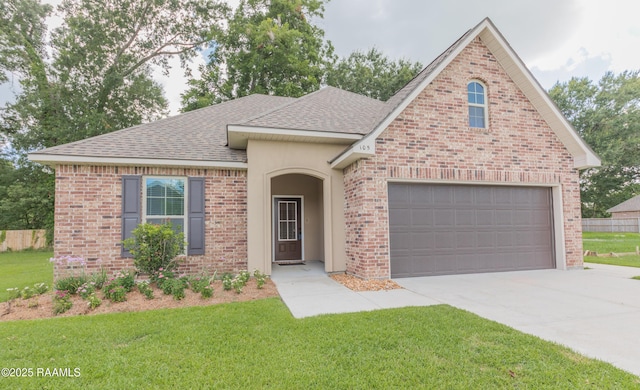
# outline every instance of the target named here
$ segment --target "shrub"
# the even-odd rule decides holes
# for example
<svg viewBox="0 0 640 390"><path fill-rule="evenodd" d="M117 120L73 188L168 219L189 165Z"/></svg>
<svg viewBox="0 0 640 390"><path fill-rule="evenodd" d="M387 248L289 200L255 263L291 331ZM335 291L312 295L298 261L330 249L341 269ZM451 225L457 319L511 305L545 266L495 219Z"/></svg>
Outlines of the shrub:
<svg viewBox="0 0 640 390"><path fill-rule="evenodd" d="M49 290L49 286L44 283L37 283L33 285L35 286L34 287L36 294L41 295L45 293Z"/></svg>
<svg viewBox="0 0 640 390"><path fill-rule="evenodd" d="M135 273L130 271L120 271L114 275L114 277L107 281L103 288L103 290L105 297L113 302L124 302L126 299L126 294L132 290L135 285Z"/></svg>
<svg viewBox="0 0 640 390"><path fill-rule="evenodd" d="M199 277L195 277L191 278L189 282L191 290L196 293L201 293L204 288L210 285L210 279L206 277L198 276Z"/></svg>
<svg viewBox="0 0 640 390"><path fill-rule="evenodd" d="M258 289L262 289L266 281L267 277L267 275L262 273L258 270L256 269L254 272L254 276L256 280L257 287Z"/></svg>
<svg viewBox="0 0 640 390"><path fill-rule="evenodd" d="M70 294L76 294L79 287L87 282L87 278L84 274L79 276L68 276L58 280L55 284L55 289L61 291L66 291Z"/></svg>
<svg viewBox="0 0 640 390"><path fill-rule="evenodd" d="M122 270L115 274L115 280L117 280L120 286L124 287L127 292L130 292L135 286L135 272L127 270Z"/></svg>
<svg viewBox="0 0 640 390"><path fill-rule="evenodd" d="M234 279L232 275L228 273L225 273L222 278L223 289L226 291L231 290L233 286L233 279Z"/></svg>
<svg viewBox="0 0 640 390"><path fill-rule="evenodd" d="M98 297L97 296L95 292L87 296L87 301L88 307L92 310L100 306L102 302L102 300Z"/></svg>
<svg viewBox="0 0 640 390"><path fill-rule="evenodd" d="M172 293L174 299L176 300L180 300L185 298L185 289L186 287L184 282L180 279L173 279L171 285L171 295Z"/></svg>
<svg viewBox="0 0 640 390"><path fill-rule="evenodd" d="M165 270L164 268L160 268L157 272L151 274L151 280L156 283L157 287L161 289L163 288L163 284L168 280L171 280L175 278L175 274L171 271Z"/></svg>
<svg viewBox="0 0 640 390"><path fill-rule="evenodd" d="M96 289L95 284L95 282L87 282L83 284L83 285L79 287L77 291L78 293L83 299L87 299L90 295L94 293Z"/></svg>
<svg viewBox="0 0 640 390"><path fill-rule="evenodd" d="M119 285L107 285L104 289L105 298L109 299L113 302L122 302L126 301L126 297L127 291L123 286Z"/></svg>
<svg viewBox="0 0 640 390"><path fill-rule="evenodd" d="M106 270L102 267L101 267L99 272L93 273L89 276L89 281L93 282L96 289L102 289L102 288L107 281L107 279L108 279Z"/></svg>
<svg viewBox="0 0 640 390"><path fill-rule="evenodd" d="M154 297L153 290L150 285L148 281L142 281L137 284L137 285L139 292L145 295L146 299L153 299Z"/></svg>
<svg viewBox="0 0 640 390"><path fill-rule="evenodd" d="M54 315L60 314L65 312L69 310L73 305L70 299L70 294L66 291L61 290L57 290L53 297L53 311Z"/></svg>
<svg viewBox="0 0 640 390"><path fill-rule="evenodd" d="M21 293L19 289L17 288L9 288L6 290L8 294L8 301L11 301L16 299L20 297L21 295Z"/></svg>
<svg viewBox="0 0 640 390"><path fill-rule="evenodd" d="M27 286L23 288L20 294L23 299L28 299L36 295L35 290Z"/></svg>
<svg viewBox="0 0 640 390"><path fill-rule="evenodd" d="M242 292L242 290L246 284L244 278L240 276L242 275L237 275L232 281L231 283L233 288L237 294L243 293Z"/></svg>
<svg viewBox="0 0 640 390"><path fill-rule="evenodd" d="M180 254L184 251L185 242L183 233L176 233L171 224L167 223L159 225L145 223L140 225L132 231L132 237L124 240L123 244L125 248L131 252L134 260L134 264L139 271L150 275L156 272L162 268L165 270L172 270L177 265L175 259Z"/></svg>
<svg viewBox="0 0 640 390"><path fill-rule="evenodd" d="M248 282L250 278L250 274L249 271L245 270L241 270L237 277L241 280L244 285Z"/></svg>
<svg viewBox="0 0 640 390"><path fill-rule="evenodd" d="M204 286L200 292L203 299L207 299L212 297L214 292L213 287L209 285L205 286L205 288Z"/></svg>

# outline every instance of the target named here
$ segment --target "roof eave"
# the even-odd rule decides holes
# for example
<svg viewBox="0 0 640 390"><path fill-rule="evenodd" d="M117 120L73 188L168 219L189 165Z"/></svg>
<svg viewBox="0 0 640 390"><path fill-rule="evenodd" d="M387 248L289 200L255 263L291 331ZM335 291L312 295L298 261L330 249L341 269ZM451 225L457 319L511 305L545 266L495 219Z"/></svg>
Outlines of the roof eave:
<svg viewBox="0 0 640 390"><path fill-rule="evenodd" d="M28 154L28 160L53 167L57 165L106 165L129 166L179 167L184 168L210 168L247 170L249 165L245 162L231 161L218 161L167 159L136 158L89 156L55 155L35 152Z"/></svg>
<svg viewBox="0 0 640 390"><path fill-rule="evenodd" d="M360 134L297 129L288 129L248 126L243 125L228 125L227 129L228 147L235 149L247 149L248 139L293 142L323 143L332 144L349 145L361 139L364 136Z"/></svg>

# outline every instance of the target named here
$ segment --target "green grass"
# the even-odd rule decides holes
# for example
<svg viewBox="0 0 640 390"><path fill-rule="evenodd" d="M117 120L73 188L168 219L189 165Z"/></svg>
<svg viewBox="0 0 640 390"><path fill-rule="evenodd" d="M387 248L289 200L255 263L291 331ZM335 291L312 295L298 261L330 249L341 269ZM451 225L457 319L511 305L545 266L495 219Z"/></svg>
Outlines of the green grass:
<svg viewBox="0 0 640 390"><path fill-rule="evenodd" d="M594 263L612 265L634 267L640 267L640 256L632 255L627 256L617 257L598 257L588 256L584 257L585 263Z"/></svg>
<svg viewBox="0 0 640 390"><path fill-rule="evenodd" d="M0 253L0 302L6 301L8 296L6 288L21 288L43 282L52 287L53 279L53 264L48 261L53 255L51 251L27 250L29 251L9 252L4 252Z"/></svg>
<svg viewBox="0 0 640 390"><path fill-rule="evenodd" d="M636 246L640 246L640 233L610 233L588 232L583 232L583 244L584 250L594 251L600 253L627 253L636 251Z"/></svg>
<svg viewBox="0 0 640 390"><path fill-rule="evenodd" d="M587 358L570 350L449 306L416 307L314 317L301 320L293 319L279 298L256 301L190 308L0 323L0 359L2 366L34 368L34 378L0 378L0 386L31 388L232 388L327 389L418 388L475 389L638 388L640 379L609 364ZM75 378L35 377L37 368L79 368L81 376Z"/></svg>
<svg viewBox="0 0 640 390"><path fill-rule="evenodd" d="M590 250L601 254L612 253L624 253L635 252L636 246L640 246L640 234L636 233L611 233L583 232L583 244L584 250ZM619 257L601 257L585 256L584 261L588 263L592 263L636 267L640 267L640 256L636 255L630 255Z"/></svg>

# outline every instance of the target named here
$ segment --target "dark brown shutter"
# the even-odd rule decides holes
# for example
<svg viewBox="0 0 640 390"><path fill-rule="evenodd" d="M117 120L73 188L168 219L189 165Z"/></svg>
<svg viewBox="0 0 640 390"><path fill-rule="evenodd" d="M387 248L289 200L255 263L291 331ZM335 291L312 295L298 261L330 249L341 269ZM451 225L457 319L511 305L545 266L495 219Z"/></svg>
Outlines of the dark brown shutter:
<svg viewBox="0 0 640 390"><path fill-rule="evenodd" d="M122 176L122 241L132 236L132 231L140 224L141 218L141 176ZM133 257L129 251L125 250L122 244L121 255L123 257Z"/></svg>
<svg viewBox="0 0 640 390"><path fill-rule="evenodd" d="M187 252L188 255L203 255L205 251L205 209L204 205L205 191L205 183L204 178L189 178L188 190L188 235L187 239L188 243Z"/></svg>

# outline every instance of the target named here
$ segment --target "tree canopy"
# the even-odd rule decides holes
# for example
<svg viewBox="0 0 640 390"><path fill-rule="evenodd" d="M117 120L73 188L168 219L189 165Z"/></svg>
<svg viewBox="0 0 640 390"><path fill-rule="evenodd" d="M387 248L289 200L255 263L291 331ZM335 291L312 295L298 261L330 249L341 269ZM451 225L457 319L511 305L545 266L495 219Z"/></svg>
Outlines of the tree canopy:
<svg viewBox="0 0 640 390"><path fill-rule="evenodd" d="M297 97L319 89L325 70L332 58L333 48L330 42L324 40L324 31L311 22L311 18L322 18L326 0L241 0L230 19L226 28L219 36L212 48L208 64L201 68L202 78L189 81L190 88L184 93L182 98L183 110L187 111L255 93Z"/></svg>
<svg viewBox="0 0 640 390"><path fill-rule="evenodd" d="M162 88L152 77L152 65L168 71L168 58L178 56L184 66L189 59L198 54L197 49L211 41L221 29L229 11L226 2L203 0L126 0L106 2L91 0L64 0L56 11L62 18L62 26L48 34L46 20L54 11L52 7L35 0L6 0L0 3L0 82L18 79L19 87L15 101L7 103L0 111L0 132L3 142L11 145L14 156L0 159L0 182L14 183L1 189L0 211L7 218L0 218L0 229L15 225L31 228L53 227L53 175L48 169L28 162L25 157L27 152L79 140L157 119L165 115L167 104Z"/></svg>
<svg viewBox="0 0 640 390"><path fill-rule="evenodd" d="M550 91L550 95L564 114L583 138L602 159L602 167L585 170L581 174L582 217L608 217L606 210L640 193L640 79L638 71L626 71L616 75L611 72L607 73L596 83L586 78L573 78L568 82L556 84Z"/></svg>
<svg viewBox="0 0 640 390"><path fill-rule="evenodd" d="M326 84L379 100L386 101L416 75L422 68L422 64L418 62L413 63L404 59L392 61L376 48L372 48L366 52L355 51L345 58L341 59L327 70Z"/></svg>
<svg viewBox="0 0 640 390"><path fill-rule="evenodd" d="M16 74L20 81L21 92L15 102L7 104L1 118L3 132L18 151L25 151L75 141L156 119L166 114L167 103L161 87L151 76L151 65L157 65L168 71L168 59L172 56L179 56L183 62L197 54L196 49L212 39L228 12L227 4L201 0L158 0L150 2L142 0L107 2L88 0L64 0L57 11L63 18L63 25L51 33L51 39L47 42L45 18L53 12L50 6L41 4L36 0L9 0L0 6L2 25L0 32L0 70L5 80L8 72Z"/></svg>

